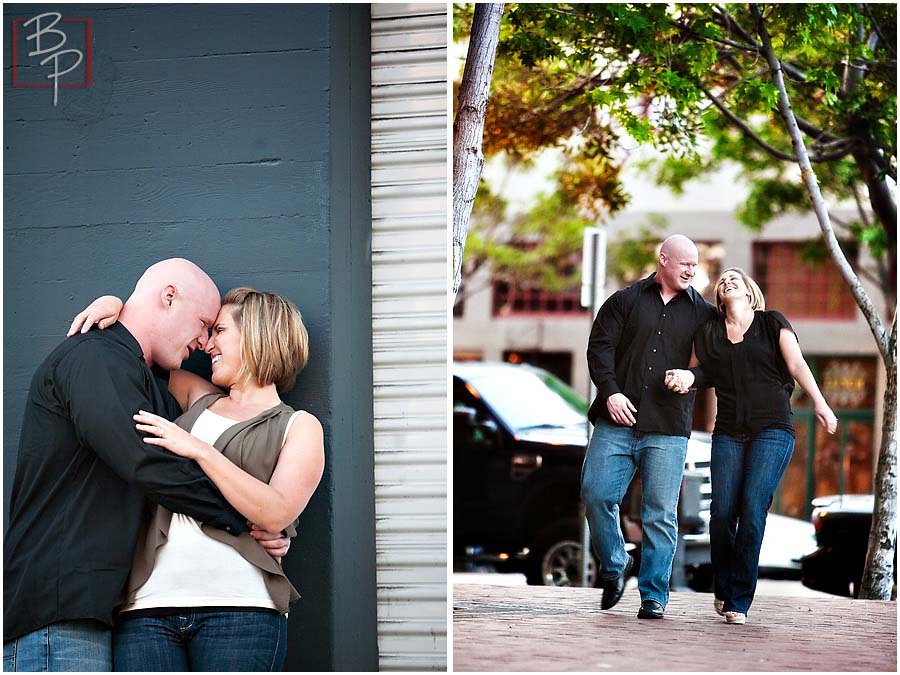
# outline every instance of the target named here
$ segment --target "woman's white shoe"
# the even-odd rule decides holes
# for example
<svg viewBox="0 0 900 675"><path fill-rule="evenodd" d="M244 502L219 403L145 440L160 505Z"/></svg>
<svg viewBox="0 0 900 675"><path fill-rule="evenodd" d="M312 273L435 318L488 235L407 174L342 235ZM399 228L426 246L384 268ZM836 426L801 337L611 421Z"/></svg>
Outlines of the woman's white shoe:
<svg viewBox="0 0 900 675"><path fill-rule="evenodd" d="M746 620L746 614L738 612L729 611L725 613L726 622L730 624L745 624Z"/></svg>
<svg viewBox="0 0 900 675"><path fill-rule="evenodd" d="M714 600L714 607L717 614L721 616L725 616L724 607L724 600L716 598Z"/></svg>

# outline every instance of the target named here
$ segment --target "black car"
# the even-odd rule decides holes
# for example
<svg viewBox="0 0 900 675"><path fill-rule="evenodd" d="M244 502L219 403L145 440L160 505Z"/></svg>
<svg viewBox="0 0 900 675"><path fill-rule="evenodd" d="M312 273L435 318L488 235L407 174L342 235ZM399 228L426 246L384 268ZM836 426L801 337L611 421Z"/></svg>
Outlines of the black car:
<svg viewBox="0 0 900 675"><path fill-rule="evenodd" d="M809 588L832 594L857 598L860 592L868 545L868 538L872 520L874 501L873 494L863 495L834 495L816 498L812 503L814 507L811 517L816 532L817 550L801 558L802 583ZM896 562L894 572L896 580Z"/></svg>
<svg viewBox="0 0 900 675"><path fill-rule="evenodd" d="M530 584L555 585L579 585L583 515L580 509L580 476L589 431L583 399L555 376L528 365L480 363L454 363L453 422L454 560L459 565L491 564L499 571L522 571ZM680 517L682 529L678 556L688 576L672 575L695 586L709 586L709 542L707 530L709 502L709 434L701 434L690 441ZM640 518L638 485L633 485L622 506L622 524L627 546L639 564ZM597 585L594 559L589 560L589 583Z"/></svg>

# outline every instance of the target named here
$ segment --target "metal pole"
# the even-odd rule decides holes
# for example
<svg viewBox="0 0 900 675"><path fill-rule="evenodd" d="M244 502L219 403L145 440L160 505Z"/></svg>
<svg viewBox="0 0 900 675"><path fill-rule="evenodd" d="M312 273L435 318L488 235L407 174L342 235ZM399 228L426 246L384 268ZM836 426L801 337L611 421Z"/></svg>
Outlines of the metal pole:
<svg viewBox="0 0 900 675"><path fill-rule="evenodd" d="M607 232L605 228L585 228L583 245L582 290L581 296L582 306L591 307L590 319L592 323L605 297L606 255ZM587 519L582 514L582 533L581 586L588 586L588 575L590 555L590 533ZM587 401L591 402L596 394L596 388L589 376ZM589 442L592 432L592 425L586 420L586 436Z"/></svg>

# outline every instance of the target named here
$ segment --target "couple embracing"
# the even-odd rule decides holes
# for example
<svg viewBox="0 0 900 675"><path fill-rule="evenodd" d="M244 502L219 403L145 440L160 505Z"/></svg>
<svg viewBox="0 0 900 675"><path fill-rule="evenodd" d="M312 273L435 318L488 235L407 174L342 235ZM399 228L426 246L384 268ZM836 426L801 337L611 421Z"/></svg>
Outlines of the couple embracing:
<svg viewBox="0 0 900 675"><path fill-rule="evenodd" d="M66 338L37 369L27 395L4 552L4 671L241 671L280 670L286 656L286 613L298 594L280 567L299 517L317 486L324 468L323 432L316 417L283 404L277 392L289 390L308 356L308 337L298 309L286 298L245 288L233 289L222 300L209 275L188 260L171 258L152 265L142 275L126 303L105 295L76 317ZM179 369L183 360L199 348L212 356L212 382Z"/></svg>
<svg viewBox="0 0 900 675"><path fill-rule="evenodd" d="M582 492L594 551L602 570L602 609L610 609L621 599L633 561L625 550L618 507L636 470L642 480L642 540L639 584L641 602L638 619L661 619L664 615L677 539L677 509L696 388L715 387L718 408L712 437L710 533L714 584L714 610L730 624L744 624L755 593L759 558L768 508L794 450L794 434L790 398L796 380L814 402L816 418L830 434L837 429L837 419L822 395L801 352L798 339L786 317L767 309L760 287L738 267L725 270L715 285L716 306L712 306L690 285L698 265L698 250L689 238L676 234L662 242L656 273L610 296L600 309L592 327L587 353L590 375L599 392L588 413L594 428L582 470Z"/></svg>

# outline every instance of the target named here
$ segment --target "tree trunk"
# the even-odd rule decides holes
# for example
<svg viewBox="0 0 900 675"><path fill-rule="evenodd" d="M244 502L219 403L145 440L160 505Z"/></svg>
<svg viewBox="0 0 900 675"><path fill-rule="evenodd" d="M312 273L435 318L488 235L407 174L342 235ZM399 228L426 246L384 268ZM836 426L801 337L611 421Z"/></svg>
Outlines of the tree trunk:
<svg viewBox="0 0 900 675"><path fill-rule="evenodd" d="M869 197L869 201L873 212L887 234L889 255L886 256L887 278L882 285L885 292L886 299L889 309L896 304L897 260L897 212L895 200L885 177L879 166L874 150L868 147L854 149L852 155L866 186Z"/></svg>
<svg viewBox="0 0 900 675"><path fill-rule="evenodd" d="M875 484L875 504L861 598L890 600L896 520L896 385L895 381L896 347L896 320L895 316L891 336L887 335L884 326L855 273L841 250L833 231L828 213L803 141L803 137L791 107L782 71L758 6L753 3L750 8L757 25L757 31L763 46L763 51L778 92L778 107L792 140L794 151L827 247L870 327L885 365L889 382L884 401L884 426Z"/></svg>
<svg viewBox="0 0 900 675"><path fill-rule="evenodd" d="M457 293L461 280L461 268L469 221L484 162L482 151L483 131L503 7L503 3L476 3L466 61L458 96L458 110L454 121L453 184L453 294Z"/></svg>
<svg viewBox="0 0 900 675"><path fill-rule="evenodd" d="M891 346L890 357L887 361L887 384L884 400L884 416L882 428L882 436L875 481L875 500L872 525L869 535L867 559L859 598L876 599L890 599L894 581L892 573L896 544L896 524L897 520L896 495L897 426L896 422L897 384L895 375L897 348L897 319L895 314L890 341Z"/></svg>

